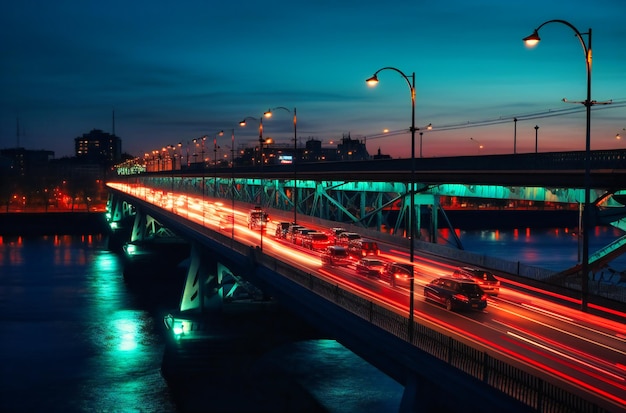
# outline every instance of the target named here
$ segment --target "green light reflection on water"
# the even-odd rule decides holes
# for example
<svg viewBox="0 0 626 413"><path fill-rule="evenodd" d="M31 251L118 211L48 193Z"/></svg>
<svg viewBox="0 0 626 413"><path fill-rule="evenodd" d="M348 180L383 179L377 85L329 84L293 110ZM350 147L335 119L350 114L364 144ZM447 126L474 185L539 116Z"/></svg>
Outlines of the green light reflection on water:
<svg viewBox="0 0 626 413"><path fill-rule="evenodd" d="M122 411L126 412L143 411L173 411L174 407L169 399L167 386L160 374L160 364L163 349L159 337L155 332L154 321L150 313L139 305L134 296L127 288L122 275L122 266L119 256L109 251L98 251L86 272L87 285L91 295L85 310L90 320L90 326L86 334L94 349L94 353L90 360L90 367L95 373L84 388L81 406L90 411Z"/></svg>

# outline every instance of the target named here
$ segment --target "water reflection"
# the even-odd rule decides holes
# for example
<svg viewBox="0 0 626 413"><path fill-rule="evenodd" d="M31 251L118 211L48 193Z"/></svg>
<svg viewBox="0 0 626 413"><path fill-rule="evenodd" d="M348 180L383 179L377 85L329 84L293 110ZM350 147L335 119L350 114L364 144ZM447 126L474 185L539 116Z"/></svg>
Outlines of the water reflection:
<svg viewBox="0 0 626 413"><path fill-rule="evenodd" d="M576 229L566 228L537 229L524 228L522 229L500 230L464 231L459 232L464 249L479 254L557 271L569 268L577 264L580 260L581 239ZM623 236L624 232L614 227L599 226L594 228L590 236L590 253L592 254ZM611 262L610 266L619 271L626 270L626 257L622 256Z"/></svg>
<svg viewBox="0 0 626 413"><path fill-rule="evenodd" d="M167 385L159 373L164 344L148 308L143 308L125 286L119 257L106 250L105 238L93 236L10 237L4 237L0 245L0 310L4 316L0 319L0 330L4 339L0 341L0 376L3 386L0 396L0 411L21 412L45 411L82 412L131 412L135 411L176 412Z"/></svg>
<svg viewBox="0 0 626 413"><path fill-rule="evenodd" d="M90 363L98 373L98 379L84 387L81 399L88 401L84 407L99 411L175 411L175 407L170 403L168 387L160 375L160 359L163 349L161 338L147 309L136 308L136 303L133 296L129 294L120 276L122 271L118 257L112 253L100 251L95 255L88 271L87 286L94 295L88 310L99 323L93 323L90 330L89 339L95 350L95 354Z"/></svg>

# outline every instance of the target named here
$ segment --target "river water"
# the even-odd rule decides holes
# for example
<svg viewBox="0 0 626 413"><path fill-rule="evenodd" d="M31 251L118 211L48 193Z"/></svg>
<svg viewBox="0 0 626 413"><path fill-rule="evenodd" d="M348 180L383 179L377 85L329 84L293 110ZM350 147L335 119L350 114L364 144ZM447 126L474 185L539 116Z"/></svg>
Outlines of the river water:
<svg viewBox="0 0 626 413"><path fill-rule="evenodd" d="M163 316L178 304L176 294L162 295L165 300L157 303L127 286L124 281L120 259L116 253L107 250L106 238L98 235L87 236L0 237L0 380L0 412L198 412L229 411L228 402L202 399L202 390L198 394L198 400L179 400L163 378L160 370L165 344ZM298 382L317 402L307 404L307 411L334 412L397 411L402 392L401 387L333 340L312 340L295 343L265 356L259 363L266 365L278 365L288 368L289 379ZM284 411L277 407L271 411Z"/></svg>
<svg viewBox="0 0 626 413"><path fill-rule="evenodd" d="M179 303L176 294L163 295L154 301L127 286L123 279L121 261L117 254L106 249L106 238L100 235L78 236L0 237L0 377L2 385L0 392L0 412L162 412L229 411L227 407L208 400L181 402L161 375L160 369L165 343L162 317ZM307 411L346 413L368 411L385 412L398 410L403 388L333 340L312 340L292 344L264 357L260 363L285 366L289 379L297 382L317 403ZM531 232L475 231L461 234L466 249L504 258L521 257L524 263L540 266L565 268L576 261L578 239L566 230L539 230ZM617 230L602 230L594 234L591 250L621 235ZM615 265L622 271L625 267L620 260Z"/></svg>

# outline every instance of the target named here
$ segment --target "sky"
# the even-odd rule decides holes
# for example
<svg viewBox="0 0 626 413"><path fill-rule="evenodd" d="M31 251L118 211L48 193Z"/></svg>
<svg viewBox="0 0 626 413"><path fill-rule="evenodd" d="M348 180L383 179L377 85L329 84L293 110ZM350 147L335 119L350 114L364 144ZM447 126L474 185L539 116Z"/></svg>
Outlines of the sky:
<svg viewBox="0 0 626 413"><path fill-rule="evenodd" d="M588 44L588 29L592 29L592 100L614 103L593 106L591 124L591 150L626 148L626 2L622 0L512 0L382 1L364 0L273 1L266 4L247 0L232 1L90 0L14 0L0 5L0 148L51 149L57 158L74 155L74 139L96 128L121 137L123 152L137 156L181 142L184 149L193 146L192 139L207 136L210 142L221 129L226 134L217 138L222 152L229 152L234 132L235 146L253 146L258 139L258 119L269 109L276 108L273 118L263 120L263 137L271 137L278 145L293 146L293 111L297 111L298 146L316 138L326 147L334 146L344 136L365 141L370 155L379 152L398 158L411 157L411 108L410 80L415 72L415 125L420 129L431 123L434 129L416 135L416 156L430 157L533 152L538 151L585 150L585 108L583 104L562 102L563 97L575 102L585 100L587 80L584 49L571 26L551 22L540 29L541 42L531 50L521 40L546 21L557 19L570 23ZM380 69L378 86L369 88L364 81ZM239 127L239 121L250 116L247 127ZM213 152L212 141L205 150Z"/></svg>

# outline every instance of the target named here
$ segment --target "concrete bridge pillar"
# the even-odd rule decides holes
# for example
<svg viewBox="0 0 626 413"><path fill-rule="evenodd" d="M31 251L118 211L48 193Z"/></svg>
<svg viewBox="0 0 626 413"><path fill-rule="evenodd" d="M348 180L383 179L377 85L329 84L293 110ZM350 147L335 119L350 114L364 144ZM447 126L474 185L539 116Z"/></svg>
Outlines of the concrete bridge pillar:
<svg viewBox="0 0 626 413"><path fill-rule="evenodd" d="M434 396L436 388L428 382L422 381L418 381L417 375L411 371L407 371L407 376L404 390L399 409L399 413L405 413L432 412L435 407L431 401Z"/></svg>

